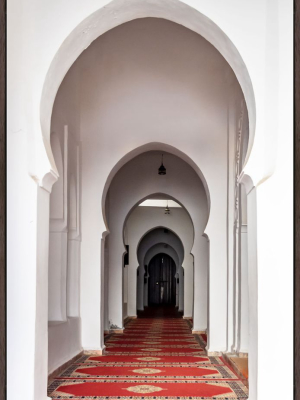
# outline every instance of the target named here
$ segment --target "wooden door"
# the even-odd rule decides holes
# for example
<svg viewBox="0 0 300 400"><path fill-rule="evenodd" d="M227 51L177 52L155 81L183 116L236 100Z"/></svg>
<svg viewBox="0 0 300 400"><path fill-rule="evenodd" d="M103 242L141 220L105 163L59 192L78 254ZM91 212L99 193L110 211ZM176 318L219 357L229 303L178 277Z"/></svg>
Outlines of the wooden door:
<svg viewBox="0 0 300 400"><path fill-rule="evenodd" d="M176 305L176 281L175 277L176 271L176 266L174 260L169 256L165 254L161 253L152 258L149 264L148 292L148 302L149 306L168 305Z"/></svg>

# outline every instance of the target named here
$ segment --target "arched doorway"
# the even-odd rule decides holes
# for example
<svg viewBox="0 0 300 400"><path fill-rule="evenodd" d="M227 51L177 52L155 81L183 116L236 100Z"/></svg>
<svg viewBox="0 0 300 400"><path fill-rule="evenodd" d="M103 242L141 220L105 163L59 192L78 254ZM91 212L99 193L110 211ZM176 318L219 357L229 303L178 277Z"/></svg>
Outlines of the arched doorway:
<svg viewBox="0 0 300 400"><path fill-rule="evenodd" d="M150 307L165 306L171 306L175 307L176 303L176 266L174 261L168 254L160 253L153 257L150 262L148 268L148 272L149 276L148 279L148 303Z"/></svg>
<svg viewBox="0 0 300 400"><path fill-rule="evenodd" d="M124 311L121 306L122 302L122 277L120 271L125 271L122 269L117 269L123 256L124 250L120 232L123 225L124 217L130 212L131 208L139 198L142 198L146 195L159 191L165 191L171 196L176 197L177 193L175 190L173 185L162 185L163 179L157 175L156 168L155 169L155 174L153 167L156 163L156 154L143 154L143 156L135 157L138 159L128 163L127 167L133 166L136 161L138 167L131 171L131 175L134 170L135 182L140 175L143 181L147 181L147 188L145 188L141 185L139 185L140 193L135 196L131 196L134 192L132 187L128 185L128 190L130 194L127 199L132 201L125 201L125 193L127 189L124 187L125 179L122 179L122 174L125 174L125 169L115 176L114 182L120 180L120 185L111 185L107 203L107 207L111 209L110 216L108 223L109 229L109 234L107 244L107 254L109 259L108 280L108 286L109 288L107 305L109 304L108 328L119 329L117 330L123 329ZM91 152L93 151L95 155L97 154L94 165L92 169L94 171L89 170L89 180L83 180L83 189L85 205L89 202L89 191L93 188L93 198L99 198L99 193L101 193L103 181L103 177L107 175L107 170L105 168L109 169L108 164L103 169L101 166L101 176L99 180L99 160L105 160L104 154L99 159L100 150L106 148L101 144L99 150L97 146L101 143L96 144L93 142L95 138L90 137L91 141L87 140L84 145L84 154L83 159L86 165L92 161ZM185 197L186 193L188 195L186 199L183 203L187 206L187 209L194 209L193 223L200 226L200 229L195 229L199 238L194 241L194 248L197 252L196 256L196 260L199 260L204 253L202 243L202 234L207 222L207 213L209 206L204 199L203 204L205 203L205 211L203 208L203 212L199 212L199 201L196 207L190 206L191 199L195 197L191 193L192 188L196 188L186 179L181 179L185 181L180 190L181 197ZM223 271L219 281L222 282L222 296L226 298L225 275L225 257L219 257L219 254L225 254L225 249L226 241L218 237L213 238L212 242L215 247L218 243L218 251L213 251L213 256L212 271L218 269L218 276L220 276L220 270ZM96 252L91 250L91 242L95 248L96 246L96 241L89 237L93 231L94 238L97 231L101 233L101 222L97 224L90 223L94 225L94 229L86 229L87 225L83 226L83 234L84 240L81 255L83 260L93 255L93 261L85 264L93 267L93 271L96 271L97 261L95 256ZM83 320L82 329L83 334L82 336L85 345L92 343L92 347L99 346L96 334L90 341L90 334L91 330L87 329L89 322L85 322L90 318L91 314L89 310L88 316L85 312L85 307L82 307L82 322ZM208 172L208 176L215 186L214 195L215 203L222 203L224 209L225 203L220 195L222 192L224 199L226 194L225 186L221 188L215 183L215 173L210 173L211 162L206 162L206 171ZM172 157L170 153L168 156L168 169L173 175L174 178L178 184L179 177L183 178L183 173L187 166L180 163L180 160L174 160L172 164ZM217 324L219 324L219 314L222 314L222 326L225 326L226 314L226 303L222 301L222 310L214 313L216 314L211 317L211 331L215 330ZM163 136L166 143L173 143L174 129L175 128L167 126ZM200 310L197 310L196 315L200 322L198 330L200 331L206 328L204 314L207 314L206 309L204 313ZM217 349L224 340L225 336L225 330L223 330L221 335L211 336L215 339L215 343L212 344L212 350ZM205 287L200 289L200 293L206 293L201 289L206 289L207 275L207 269L203 270L203 276L199 276L199 282ZM144 130L143 132L141 145L147 141L148 135L156 141L157 139L157 133L153 134L152 128L146 135ZM226 234L224 229L215 229L214 223L210 222L210 227L213 227L213 231L209 229L209 235L212 231L217 237L217 232L222 232L223 237ZM218 226L221 222L223 228L225 225L225 219L223 216L226 214L221 212L220 218L219 219L215 213L215 221L218 221ZM87 304L88 301L86 297L87 290L84 290L84 286L81 286L82 296L82 303ZM196 161L199 166L206 157L201 157L200 151L197 151ZM95 186L88 183L94 179L97 174L97 182L101 181L96 190L96 197L95 194ZM92 215L91 208L82 207L85 213L83 220L87 221L87 210L89 215ZM145 179L145 173L141 174L149 165L149 176L152 179ZM156 25L158 21L148 21L149 29L152 29L151 24L155 22ZM213 291L217 289L217 284L215 284L215 278L210 281L214 283ZM145 21L139 21L133 24L137 26L142 23L145 26ZM154 188L149 191L149 183L153 181ZM189 150L190 154L194 157L195 148ZM118 160L119 154L117 150L114 153L114 157ZM204 300L200 302L201 306L207 302L206 294ZM201 189L201 198L205 198L204 193L206 191ZM101 261L107 257L104 250L104 258L101 251ZM219 140L226 142L224 134ZM134 279L128 281L133 283L136 278L136 270L135 272ZM211 163L215 165L220 165L219 160L215 160L219 162ZM83 283L89 282L89 280L82 279ZM188 275L186 274L185 282L188 282ZM167 179L172 176L168 171ZM220 102L219 107L223 108L223 103ZM172 131L172 138L169 137L169 132ZM122 190L122 195L121 197L119 191L120 187ZM87 270L83 269L83 274L87 274ZM192 312L186 316L191 318ZM203 86L200 94L203 96ZM96 302L93 302L92 307L95 307ZM192 177L193 170L188 176ZM188 122L191 118L184 118ZM214 156L219 159L220 154ZM100 292L94 289L94 293L98 293ZM208 96L205 96L205 100L208 101ZM175 113L175 107L172 111L172 114ZM135 310L135 303L137 302L132 302ZM193 110L195 105L188 110ZM93 122L93 117L88 120ZM220 125L225 126L220 120ZM164 104L170 104L167 100ZM127 116L128 113L125 108L125 113ZM221 210L218 206L215 210ZM118 251L114 251L113 248L117 248ZM157 178L159 180L158 185L156 182ZM222 249L220 252L220 245L222 245ZM95 279L93 282L100 282ZM187 301L184 306L187 308ZM197 80L199 80L199 76L197 74ZM189 96L190 100L194 96ZM212 132L215 127L211 127ZM154 162L149 162L151 158ZM200 263L202 267L205 263ZM199 285L194 286L199 289ZM167 23L159 21L163 24ZM131 88L135 88L134 84ZM186 186L186 190L182 189ZM99 324L100 330L102 326ZM207 84L207 79L204 80ZM219 100L223 97L218 97ZM213 99L210 100L213 104ZM100 307L103 307L102 302ZM111 290L116 288L118 290ZM131 293L134 291L127 291ZM192 271L193 267L189 270ZM205 309L207 307L201 307ZM177 29L177 27L172 28ZM160 148L156 150L161 150Z"/></svg>

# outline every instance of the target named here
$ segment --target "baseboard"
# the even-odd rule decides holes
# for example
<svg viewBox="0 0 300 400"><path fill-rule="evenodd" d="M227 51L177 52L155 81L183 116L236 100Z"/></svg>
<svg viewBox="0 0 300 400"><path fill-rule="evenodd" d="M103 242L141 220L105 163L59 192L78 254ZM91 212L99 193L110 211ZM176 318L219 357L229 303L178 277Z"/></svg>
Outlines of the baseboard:
<svg viewBox="0 0 300 400"><path fill-rule="evenodd" d="M84 354L84 351L82 351L79 353L71 359L64 363L59 367L53 371L53 372L48 375L48 381L50 381L52 380L59 375L65 370L79 358Z"/></svg>
<svg viewBox="0 0 300 400"><path fill-rule="evenodd" d="M103 349L99 350L84 350L83 353L84 355L95 356L101 356L103 355L105 350L105 346L104 345Z"/></svg>
<svg viewBox="0 0 300 400"><path fill-rule="evenodd" d="M206 331L204 330L196 331L198 330L192 330L192 334L198 334L198 335L202 334L206 334Z"/></svg>
<svg viewBox="0 0 300 400"><path fill-rule="evenodd" d="M124 329L110 329L109 333L121 334L124 333Z"/></svg>

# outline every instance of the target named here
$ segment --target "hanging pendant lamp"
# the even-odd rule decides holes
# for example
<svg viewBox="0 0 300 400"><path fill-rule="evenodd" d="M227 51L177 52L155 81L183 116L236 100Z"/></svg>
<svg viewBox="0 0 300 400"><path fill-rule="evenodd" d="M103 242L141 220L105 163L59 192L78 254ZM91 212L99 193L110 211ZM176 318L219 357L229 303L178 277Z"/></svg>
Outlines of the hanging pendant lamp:
<svg viewBox="0 0 300 400"><path fill-rule="evenodd" d="M161 175L166 175L166 169L163 164L163 155L162 153L162 158L161 165L158 170L158 174Z"/></svg>
<svg viewBox="0 0 300 400"><path fill-rule="evenodd" d="M168 199L167 201L167 205L165 209L165 214L170 214L170 210L168 206Z"/></svg>

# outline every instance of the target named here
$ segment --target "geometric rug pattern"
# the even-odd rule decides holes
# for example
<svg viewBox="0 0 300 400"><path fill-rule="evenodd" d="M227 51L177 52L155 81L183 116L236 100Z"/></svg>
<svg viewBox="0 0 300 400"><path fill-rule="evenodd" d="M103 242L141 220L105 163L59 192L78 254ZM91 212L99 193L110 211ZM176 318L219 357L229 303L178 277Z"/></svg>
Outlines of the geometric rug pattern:
<svg viewBox="0 0 300 400"><path fill-rule="evenodd" d="M106 400L127 399L164 400L205 399L248 399L248 389L225 361L222 357L207 357L205 349L206 336L198 337L192 334L190 326L186 320L175 318L163 319L159 318L149 318L145 319L134 319L127 324L124 333L111 335L106 342L106 348L104 356L82 356L58 376L48 383L48 396L54 399L71 399L75 400L84 399Z"/></svg>

